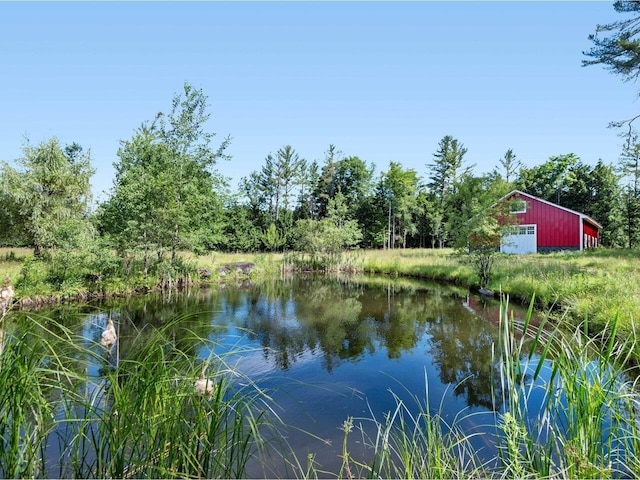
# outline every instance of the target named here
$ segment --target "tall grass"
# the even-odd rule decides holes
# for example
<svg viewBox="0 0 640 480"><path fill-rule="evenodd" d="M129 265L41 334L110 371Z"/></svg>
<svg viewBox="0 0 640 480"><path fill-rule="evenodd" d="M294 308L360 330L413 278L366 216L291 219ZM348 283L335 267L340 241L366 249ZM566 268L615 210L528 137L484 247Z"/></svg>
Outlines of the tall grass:
<svg viewBox="0 0 640 480"><path fill-rule="evenodd" d="M260 428L266 423L264 412L270 410L265 397L259 390L250 387L239 388L233 377L236 373L214 354L198 361L176 345L172 333L175 323L156 329L147 328L139 333L130 351L122 358L115 352L110 355L93 345L88 345L54 322L31 315L27 320L32 327L21 325L21 335L8 334L0 359L0 477L113 478L242 478L249 460L260 453ZM209 394L199 395L193 383L204 373L212 386ZM100 360L103 366L99 377L88 376L88 362ZM193 334L188 341L204 343L208 341Z"/></svg>
<svg viewBox="0 0 640 480"><path fill-rule="evenodd" d="M506 303L501 323L501 369L503 381L502 393L506 409L497 416L501 433L500 456L505 472L518 477L610 478L637 474L635 451L638 430L633 412L639 397L632 372L628 370L629 342L635 343L635 338L631 337L621 342L616 334L617 319L613 319L598 336L590 336L587 322L568 332L557 327L550 328L544 324L532 328L529 314L522 325L508 317ZM534 395L543 400L534 401Z"/></svg>
<svg viewBox="0 0 640 480"><path fill-rule="evenodd" d="M265 453L264 431L273 417L269 398L243 377L244 388L234 379L238 374L214 353L199 359L195 353L210 341L190 331L177 336L183 317L158 328L145 327L137 333L127 353L116 349L109 353L56 322L33 314L20 323L7 324L7 316L0 319L2 347L0 354L0 477L154 478L244 477L250 461L263 462L263 471L270 471ZM587 320L570 330L553 321L533 323L533 300L524 321L510 316L508 300L501 307L500 334L494 346L494 370L501 377L494 392L493 433L483 439L493 447L493 458L481 457L473 445L479 434L463 430L468 417L463 412L452 420L430 407L428 387L409 404L394 394L395 408L388 412L371 412L368 418L347 418L343 425L342 464L337 472L318 471L311 456L305 465L303 459L286 459L300 477L456 478L612 478L640 476L640 431L636 416L640 403L634 372L629 370L630 356L637 339L633 328L621 338L619 318L614 317L594 336ZM210 394L198 395L193 384L204 373L213 386ZM358 458L350 452L354 440L367 448L369 458ZM89 374L88 365L98 363L102 366L98 376ZM281 455L290 455L283 440Z"/></svg>
<svg viewBox="0 0 640 480"><path fill-rule="evenodd" d="M41 322L39 317L34 316L30 322L15 329L8 329L5 318L0 319L2 346L0 353L0 477L5 478L30 477L42 477L47 475L47 443L49 436L56 430L55 399L63 395L62 391L72 391L72 387L79 378L71 367L75 356L69 352L71 345L69 332L63 328L50 328Z"/></svg>
<svg viewBox="0 0 640 480"><path fill-rule="evenodd" d="M617 324L615 318L598 337L589 336L586 322L576 329L567 331L547 323L532 325L532 307L522 322L508 315L508 301L502 305L499 339L494 348L500 379L494 392L496 407L493 417L494 434L466 432L463 427L474 413L461 413L448 423L442 414L443 408L430 411L428 386L423 399L413 395L415 405L409 405L394 394L396 408L380 417L373 412L359 424L373 423L376 433L371 439L365 434L366 428L361 427L362 441L370 449L372 461L357 460L349 453L348 442L357 422L351 417L343 424L344 438L342 468L334 475L339 478L369 477L376 478L637 478L640 473L640 432L636 414L640 405L640 398L633 374L628 368L629 347L616 336ZM474 448L474 440L479 434L494 455L488 459ZM636 337L629 337L626 342L636 342ZM310 477L318 477L312 468Z"/></svg>

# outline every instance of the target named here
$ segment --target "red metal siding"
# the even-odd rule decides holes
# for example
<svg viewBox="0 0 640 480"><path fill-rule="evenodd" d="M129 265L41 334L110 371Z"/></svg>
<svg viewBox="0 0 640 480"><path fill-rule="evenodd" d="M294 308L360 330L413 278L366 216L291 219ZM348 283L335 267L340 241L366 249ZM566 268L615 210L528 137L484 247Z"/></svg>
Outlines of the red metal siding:
<svg viewBox="0 0 640 480"><path fill-rule="evenodd" d="M589 222L583 220L583 248L596 248L599 244L599 230L593 225Z"/></svg>
<svg viewBox="0 0 640 480"><path fill-rule="evenodd" d="M537 244L538 248L552 247L567 247L580 248L580 216L529 197L519 197L527 202L527 212L516 214L519 224L537 224ZM511 199L517 198L520 196L514 195Z"/></svg>
<svg viewBox="0 0 640 480"><path fill-rule="evenodd" d="M583 229L584 233L597 238L598 236L598 230L596 227L585 221Z"/></svg>

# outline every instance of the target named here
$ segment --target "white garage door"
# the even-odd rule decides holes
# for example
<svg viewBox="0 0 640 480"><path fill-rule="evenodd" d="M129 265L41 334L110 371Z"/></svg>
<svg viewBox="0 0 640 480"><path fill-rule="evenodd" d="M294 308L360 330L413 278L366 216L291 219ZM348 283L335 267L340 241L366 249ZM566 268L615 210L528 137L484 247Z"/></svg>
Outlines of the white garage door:
<svg viewBox="0 0 640 480"><path fill-rule="evenodd" d="M537 244L536 225L521 225L513 228L513 233L503 235L502 239L501 252L505 253L524 254L537 252Z"/></svg>

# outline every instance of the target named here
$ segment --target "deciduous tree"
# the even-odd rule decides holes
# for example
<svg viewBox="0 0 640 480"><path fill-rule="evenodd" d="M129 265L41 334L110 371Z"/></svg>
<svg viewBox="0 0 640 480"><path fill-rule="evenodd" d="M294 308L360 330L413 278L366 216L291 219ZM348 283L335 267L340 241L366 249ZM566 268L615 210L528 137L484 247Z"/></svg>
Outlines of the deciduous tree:
<svg viewBox="0 0 640 480"><path fill-rule="evenodd" d="M197 248L218 243L222 235L222 202L217 193L225 187L224 181L214 169L216 161L229 157L224 153L230 141L229 137L225 138L216 149L211 146L214 135L204 129L209 116L206 112L207 98L202 91L185 82L183 94L174 96L170 113L166 115L160 113L154 121L144 123L129 140L123 142L118 152L119 161L114 164L116 174L110 198L100 209L99 222L102 229L113 237L120 250L133 249L143 251L146 259L149 252L155 251L160 260L165 251L171 251L171 260L173 265L178 248Z"/></svg>

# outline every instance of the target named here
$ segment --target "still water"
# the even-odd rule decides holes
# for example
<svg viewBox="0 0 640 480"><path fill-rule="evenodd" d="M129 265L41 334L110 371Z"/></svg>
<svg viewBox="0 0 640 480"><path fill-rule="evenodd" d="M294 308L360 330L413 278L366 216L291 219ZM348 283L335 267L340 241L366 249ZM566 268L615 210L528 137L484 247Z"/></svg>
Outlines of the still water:
<svg viewBox="0 0 640 480"><path fill-rule="evenodd" d="M172 297L149 296L92 307L81 315L74 314L88 340L98 342L109 316L114 320L120 333L119 354L126 355L127 346L145 324L161 325L180 315L187 327L212 340L218 353L240 373L252 381L272 398L271 407L287 427L281 433L302 464L311 453L319 470L338 472L342 459L343 423L348 417L374 437L371 423L363 419L374 416L379 420L396 407L397 398L418 409L437 411L450 423L457 417L468 433L482 433L474 439L476 449L490 448L486 435L496 433L491 412L501 411L501 400L494 395L501 380L493 346L497 343L499 304L488 304L458 288L413 281L362 277L343 279L323 277L296 277L267 283L179 294ZM276 457L265 472L257 465L249 465L248 476L290 476L285 463ZM361 436L352 433L350 449L353 456L365 455ZM211 350L200 349L196 354L203 359L210 358ZM99 376L101 365L89 365L90 374Z"/></svg>

